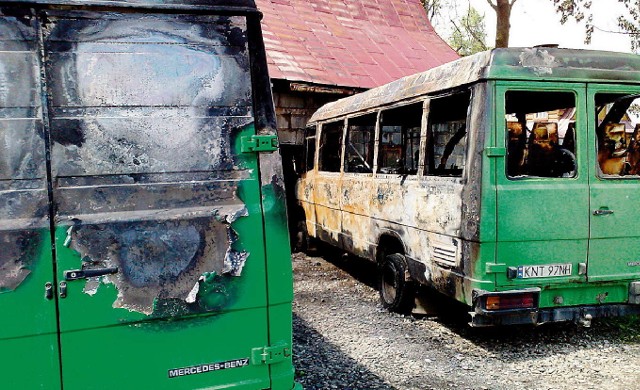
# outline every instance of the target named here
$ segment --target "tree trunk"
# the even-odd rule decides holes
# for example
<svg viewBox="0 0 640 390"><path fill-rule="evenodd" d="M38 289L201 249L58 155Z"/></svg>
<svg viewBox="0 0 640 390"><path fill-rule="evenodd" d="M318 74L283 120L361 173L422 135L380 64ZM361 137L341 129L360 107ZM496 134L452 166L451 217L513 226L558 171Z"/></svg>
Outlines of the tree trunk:
<svg viewBox="0 0 640 390"><path fill-rule="evenodd" d="M510 22L510 16L513 4L515 1L510 2L510 0L495 0L498 2L494 8L496 12L497 19L496 26L496 35L495 48L505 48L509 46Z"/></svg>

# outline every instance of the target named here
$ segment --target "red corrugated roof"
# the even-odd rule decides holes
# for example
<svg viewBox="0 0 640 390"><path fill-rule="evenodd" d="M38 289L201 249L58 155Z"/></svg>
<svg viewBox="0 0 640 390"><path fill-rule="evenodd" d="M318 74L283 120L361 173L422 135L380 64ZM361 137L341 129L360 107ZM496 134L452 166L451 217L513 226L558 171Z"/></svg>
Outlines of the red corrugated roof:
<svg viewBox="0 0 640 390"><path fill-rule="evenodd" d="M256 0L258 7L265 15L262 24L271 78L340 86L369 88L382 85L401 77L426 70L453 60L459 57L434 31L419 0Z"/></svg>

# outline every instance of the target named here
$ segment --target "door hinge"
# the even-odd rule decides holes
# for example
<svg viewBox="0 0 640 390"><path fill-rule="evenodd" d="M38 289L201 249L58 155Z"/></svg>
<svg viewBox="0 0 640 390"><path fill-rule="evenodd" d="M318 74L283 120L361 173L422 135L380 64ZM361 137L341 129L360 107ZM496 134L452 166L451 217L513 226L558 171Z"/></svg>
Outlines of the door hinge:
<svg viewBox="0 0 640 390"><path fill-rule="evenodd" d="M506 155L506 148L502 147L485 147L484 151L487 157L502 157Z"/></svg>
<svg viewBox="0 0 640 390"><path fill-rule="evenodd" d="M485 272L488 274L497 273L502 273L507 271L507 267L506 264L502 263L487 263L486 266Z"/></svg>
<svg viewBox="0 0 640 390"><path fill-rule="evenodd" d="M250 136L243 136L241 139L241 153L264 152L272 152L278 150L278 140L276 135L254 135Z"/></svg>
<svg viewBox="0 0 640 390"><path fill-rule="evenodd" d="M253 365L272 364L278 363L287 359L292 355L291 346L288 344L283 343L272 346L262 347L252 349L251 358Z"/></svg>

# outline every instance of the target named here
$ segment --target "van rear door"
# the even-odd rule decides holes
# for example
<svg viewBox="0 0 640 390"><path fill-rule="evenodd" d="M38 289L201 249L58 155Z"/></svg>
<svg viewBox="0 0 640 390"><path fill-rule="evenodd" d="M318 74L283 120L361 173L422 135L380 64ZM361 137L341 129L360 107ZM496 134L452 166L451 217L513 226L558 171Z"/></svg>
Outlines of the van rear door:
<svg viewBox="0 0 640 390"><path fill-rule="evenodd" d="M48 106L51 140L51 177L55 207L55 227L62 376L65 389L106 388L203 388L212 386L256 389L270 387L268 365L252 364L252 349L268 345L265 255L259 172L255 153L240 155L240 140L255 133L246 17L240 16L74 12L48 10L43 46L47 57Z"/></svg>
<svg viewBox="0 0 640 390"><path fill-rule="evenodd" d="M589 176L591 204L590 211L590 231L588 273L588 279L591 283L606 280L640 279L640 207L640 140L637 109L640 100L635 96L623 98L627 96L640 94L640 87L589 84L587 101L590 127L589 136L590 167L593 167ZM626 300L627 289L619 291L618 297L608 299Z"/></svg>
<svg viewBox="0 0 640 390"><path fill-rule="evenodd" d="M242 153L242 143L256 134L250 55L249 35L246 15L247 9L227 7L223 16L128 8L119 13L116 9L42 9L38 13L17 7L15 11L3 7L2 30L12 32L1 40L0 75L6 88L0 88L2 120L0 211L3 253L0 257L0 308L4 312L0 346L9 358L0 369L4 385L11 388L55 388L76 389L103 388L271 388L270 363L285 359L286 346L270 345L269 318L267 279L263 199L257 153ZM272 315L280 330L277 336L290 343L290 259L285 255L279 268L282 285L271 294L279 299L278 315ZM274 200L274 195L263 194L265 202ZM254 31L259 16L254 10ZM289 358L289 385L292 372Z"/></svg>
<svg viewBox="0 0 640 390"><path fill-rule="evenodd" d="M585 89L574 84L548 83L537 82L533 83L503 83L496 86L496 145L504 148L496 162L497 204L497 253L496 282L498 286L519 287L558 284L585 280L585 275L580 273L580 263L586 264L589 222L588 210L589 206L588 171L584 154L586 142Z"/></svg>

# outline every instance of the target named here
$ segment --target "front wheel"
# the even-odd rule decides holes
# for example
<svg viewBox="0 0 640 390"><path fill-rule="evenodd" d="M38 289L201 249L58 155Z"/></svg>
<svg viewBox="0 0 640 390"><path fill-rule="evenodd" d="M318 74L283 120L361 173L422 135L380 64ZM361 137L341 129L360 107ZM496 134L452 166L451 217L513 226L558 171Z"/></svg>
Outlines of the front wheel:
<svg viewBox="0 0 640 390"><path fill-rule="evenodd" d="M412 282L405 280L406 267L404 256L396 253L396 254L387 255L384 259L381 266L379 274L380 280L380 296L382 304L388 310L404 314L409 312L412 308L414 301L414 288Z"/></svg>

